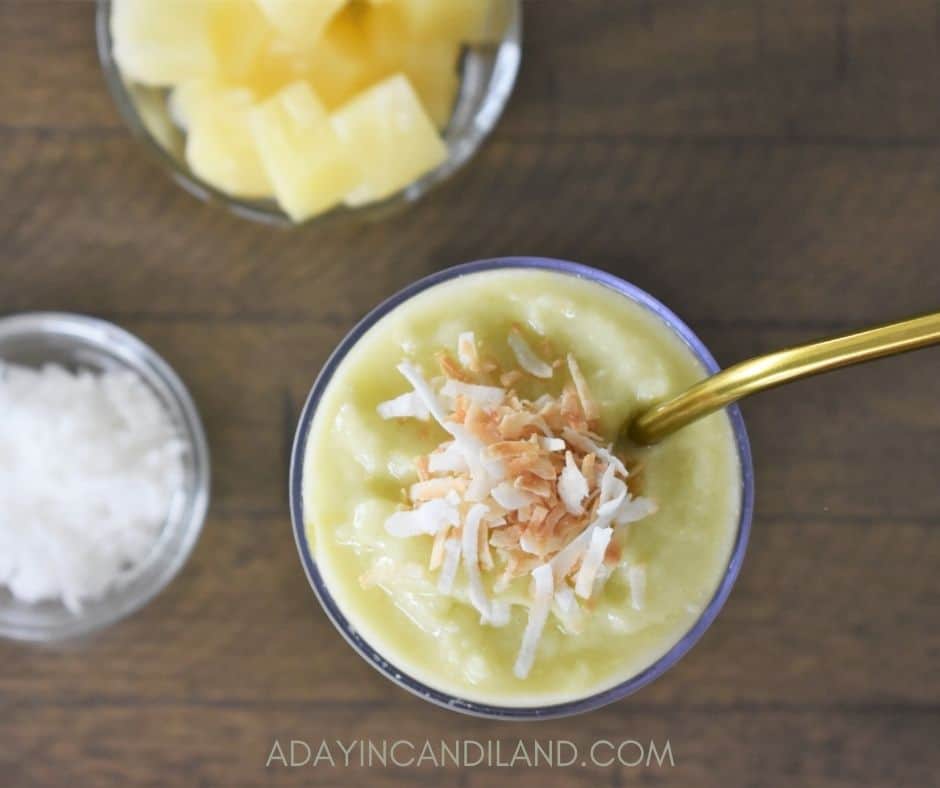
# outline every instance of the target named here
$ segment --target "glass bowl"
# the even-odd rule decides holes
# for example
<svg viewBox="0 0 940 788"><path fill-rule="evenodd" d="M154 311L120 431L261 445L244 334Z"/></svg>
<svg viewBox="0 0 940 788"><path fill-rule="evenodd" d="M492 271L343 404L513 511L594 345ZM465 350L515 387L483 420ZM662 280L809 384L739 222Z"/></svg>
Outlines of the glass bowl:
<svg viewBox="0 0 940 788"><path fill-rule="evenodd" d="M200 418L188 391L173 370L152 349L126 331L104 321L88 317L62 313L29 313L0 319L0 361L34 367L53 362L70 369L87 369L97 372L115 369L131 369L148 385L168 411L185 445L183 486L171 503L168 518L152 551L123 584L108 591L100 600L86 601L79 616L71 612L58 600L31 604L18 601L6 588L0 586L0 636L21 640L47 642L83 635L108 626L142 607L168 585L187 560L201 531L210 498L210 471L208 447Z"/></svg>
<svg viewBox="0 0 940 788"><path fill-rule="evenodd" d="M450 121L443 134L448 150L448 158L438 167L396 194L377 202L354 208L341 206L308 221L354 216L365 219L380 219L417 200L453 174L470 160L496 125L509 99L520 67L522 32L522 0L508 0L503 35L498 44L465 46L462 59L460 91ZM96 29L99 57L110 92L122 117L134 135L180 186L200 199L220 204L238 216L273 225L297 226L272 199L250 199L233 197L207 183L192 172L185 160L184 151L185 134L172 122L167 109L167 90L125 81L115 60L109 22L113 0L97 0Z"/></svg>
<svg viewBox="0 0 940 788"><path fill-rule="evenodd" d="M586 279L604 285L652 312L691 350L709 374L719 371L719 366L702 342L671 310L646 292L608 273L577 263L542 258L510 257L480 261L457 266L431 275L405 288L375 308L352 329L329 358L316 380L301 414L292 452L289 492L294 533L301 561L313 590L329 619L360 656L392 682L428 701L443 707L476 716L504 720L526 720L560 717L586 712L621 699L653 681L675 664L699 639L714 620L728 597L741 567L748 542L753 512L754 488L753 467L749 443L743 419L737 406L727 408L736 443L741 470L741 502L738 528L725 572L714 594L696 622L675 645L646 669L617 685L581 699L544 706L495 706L466 700L427 686L392 664L372 647L351 625L327 588L311 552L304 525L302 490L307 439L319 402L341 362L361 337L378 321L405 301L436 285L462 276L484 271L518 268L540 269Z"/></svg>

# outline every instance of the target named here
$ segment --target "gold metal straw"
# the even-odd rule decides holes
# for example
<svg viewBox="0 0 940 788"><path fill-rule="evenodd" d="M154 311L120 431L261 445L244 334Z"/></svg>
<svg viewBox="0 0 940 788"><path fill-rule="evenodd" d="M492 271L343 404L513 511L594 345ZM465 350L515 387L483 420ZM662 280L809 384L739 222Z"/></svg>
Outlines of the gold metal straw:
<svg viewBox="0 0 940 788"><path fill-rule="evenodd" d="M683 393L640 414L628 425L628 436L636 443L643 445L655 444L679 429L748 395L792 381L835 369L940 343L940 312L771 353L734 365L693 386Z"/></svg>

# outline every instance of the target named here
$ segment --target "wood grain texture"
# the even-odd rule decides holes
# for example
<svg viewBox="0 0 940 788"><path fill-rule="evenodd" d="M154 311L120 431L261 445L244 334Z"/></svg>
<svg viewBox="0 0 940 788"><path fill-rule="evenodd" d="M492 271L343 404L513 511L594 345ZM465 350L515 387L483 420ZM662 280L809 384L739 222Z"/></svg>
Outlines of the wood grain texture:
<svg viewBox="0 0 940 788"><path fill-rule="evenodd" d="M379 224L338 223L287 232L252 225L190 198L159 171L122 128L96 65L91 0L0 0L0 313L38 309L78 310L118 321L156 347L189 383L207 424L215 467L213 507L194 557L171 587L136 617L87 642L52 649L0 643L0 785L490 784L506 770L263 768L274 739L569 739L586 748L596 739L671 740L674 768L513 769L521 785L926 785L938 782L940 558L940 353L927 351L792 386L745 403L759 480L752 545L739 583L717 623L677 668L633 698L576 720L515 727L459 717L426 705L389 684L352 653L320 612L297 562L285 500L288 443L298 411L319 367L337 341L371 306L416 277L469 259L527 253L575 259L621 274L673 305L725 363L831 332L938 308L940 297L940 6L933 0L736 0L707 4L685 0L533 0L527 5L524 69L507 114L472 166L413 208Z"/></svg>

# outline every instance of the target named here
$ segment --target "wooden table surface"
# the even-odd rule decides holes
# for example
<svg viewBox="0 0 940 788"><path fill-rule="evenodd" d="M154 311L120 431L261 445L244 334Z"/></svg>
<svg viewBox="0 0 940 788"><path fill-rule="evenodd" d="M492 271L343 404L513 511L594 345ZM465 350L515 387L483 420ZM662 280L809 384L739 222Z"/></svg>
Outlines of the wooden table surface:
<svg viewBox="0 0 940 788"><path fill-rule="evenodd" d="M287 455L299 407L328 352L362 314L384 297L422 275L474 258L525 253L577 260L617 273L672 305L725 363L819 335L938 308L940 304L940 8L934 0L538 0L527 5L524 65L509 111L472 165L414 208L386 221L280 231L245 222L190 197L164 176L129 136L111 104L96 61L91 0L0 0L0 313L45 309L85 312L116 321L152 344L188 382L205 420L214 460L213 505L195 554L177 580L141 613L90 641L52 649L0 642L0 785L33 785L492 784L495 770L412 768L264 768L274 742L338 740L571 740L581 748L601 739L670 742L675 766L518 768L510 774L520 785L579 784L893 786L939 784L940 614L940 351L932 350L794 385L744 404L757 467L757 510L748 558L728 605L698 646L671 672L630 699L579 718L523 726L470 719L429 706L390 684L351 652L321 613L298 563L285 498Z"/></svg>

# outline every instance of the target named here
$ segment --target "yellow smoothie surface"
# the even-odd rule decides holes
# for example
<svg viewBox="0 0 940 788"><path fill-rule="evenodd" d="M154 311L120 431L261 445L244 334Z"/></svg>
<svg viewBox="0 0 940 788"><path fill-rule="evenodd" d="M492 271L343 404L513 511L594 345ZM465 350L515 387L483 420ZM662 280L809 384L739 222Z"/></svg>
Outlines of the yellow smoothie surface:
<svg viewBox="0 0 940 788"><path fill-rule="evenodd" d="M354 629L392 665L430 687L468 701L499 706L543 706L585 698L637 675L674 646L704 612L726 570L737 531L741 501L741 469L731 423L724 412L702 419L652 449L615 445L618 430L632 413L691 385L707 374L698 359L657 315L601 284L567 274L534 269L504 269L466 275L429 288L401 304L372 326L341 361L317 406L305 450L303 490L305 532L324 584Z"/></svg>

